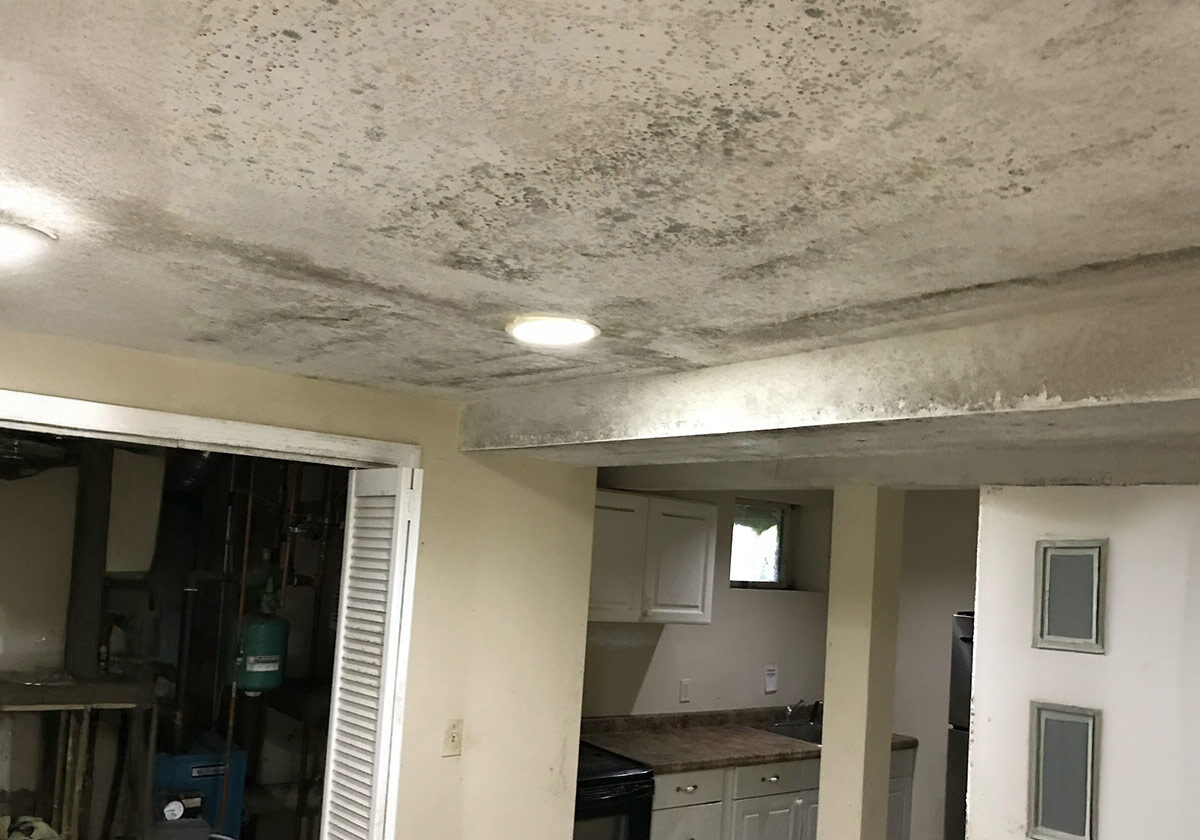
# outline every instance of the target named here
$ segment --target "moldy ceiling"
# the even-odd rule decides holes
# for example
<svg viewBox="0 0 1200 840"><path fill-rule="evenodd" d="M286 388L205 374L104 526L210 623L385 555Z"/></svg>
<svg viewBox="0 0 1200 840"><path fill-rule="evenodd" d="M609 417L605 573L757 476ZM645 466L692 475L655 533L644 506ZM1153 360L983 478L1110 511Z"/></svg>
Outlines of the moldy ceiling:
<svg viewBox="0 0 1200 840"><path fill-rule="evenodd" d="M1200 212L1199 6L1178 0L665 0L400 2L365 0L36 3L0 0L0 216L51 226L61 236L48 259L0 278L0 325L386 387L462 396L512 386L593 377L678 372L914 329L963 313L1038 306L1059 292L1109 294L1117 284L1103 268L1194 257ZM603 326L604 336L586 349L548 354L516 346L501 329L518 312L548 310L583 315Z"/></svg>

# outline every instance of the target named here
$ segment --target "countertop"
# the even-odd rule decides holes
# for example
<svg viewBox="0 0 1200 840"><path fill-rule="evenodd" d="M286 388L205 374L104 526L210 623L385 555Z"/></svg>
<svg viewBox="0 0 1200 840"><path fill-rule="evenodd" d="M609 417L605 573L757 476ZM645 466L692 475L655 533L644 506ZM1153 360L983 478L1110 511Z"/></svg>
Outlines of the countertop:
<svg viewBox="0 0 1200 840"><path fill-rule="evenodd" d="M709 726L691 726L680 728L586 733L581 737L585 741L648 765L657 773L670 773L775 762L820 758L821 746L785 736L767 732L745 725L730 724ZM918 741L910 736L892 735L892 750L915 749Z"/></svg>

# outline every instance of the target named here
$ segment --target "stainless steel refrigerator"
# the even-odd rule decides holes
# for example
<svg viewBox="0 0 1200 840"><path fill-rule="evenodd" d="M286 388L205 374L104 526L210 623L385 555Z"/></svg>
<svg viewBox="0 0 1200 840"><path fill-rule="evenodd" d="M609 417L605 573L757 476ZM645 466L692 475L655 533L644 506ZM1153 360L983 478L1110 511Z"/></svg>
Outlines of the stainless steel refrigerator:
<svg viewBox="0 0 1200 840"><path fill-rule="evenodd" d="M970 722L974 621L974 611L955 612L953 623L949 707L949 714L944 831L945 840L965 840L966 822L966 797Z"/></svg>

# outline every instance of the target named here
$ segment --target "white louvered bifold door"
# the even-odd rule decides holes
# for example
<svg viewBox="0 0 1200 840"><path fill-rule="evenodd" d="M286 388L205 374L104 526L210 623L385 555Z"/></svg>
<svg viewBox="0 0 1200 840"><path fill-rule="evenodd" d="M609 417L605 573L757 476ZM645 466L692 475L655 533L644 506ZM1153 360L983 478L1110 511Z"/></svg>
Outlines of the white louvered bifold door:
<svg viewBox="0 0 1200 840"><path fill-rule="evenodd" d="M352 470L350 474L335 666L333 683L321 832L321 840L391 840L395 835L395 787L398 775L408 653L411 628L412 582L415 567L422 472L414 468Z"/></svg>

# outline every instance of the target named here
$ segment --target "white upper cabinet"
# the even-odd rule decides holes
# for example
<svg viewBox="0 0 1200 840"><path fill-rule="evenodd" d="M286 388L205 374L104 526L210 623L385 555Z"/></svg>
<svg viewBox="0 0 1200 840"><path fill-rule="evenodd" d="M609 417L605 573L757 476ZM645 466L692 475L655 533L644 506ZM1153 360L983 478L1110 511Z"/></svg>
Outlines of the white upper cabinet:
<svg viewBox="0 0 1200 840"><path fill-rule="evenodd" d="M596 497L588 619L594 621L635 622L642 619L642 594L645 563L649 500L647 496L598 490Z"/></svg>
<svg viewBox="0 0 1200 840"><path fill-rule="evenodd" d="M716 507L709 504L674 499L653 497L649 503L644 586L644 613L647 621L667 623L711 623L716 534Z"/></svg>
<svg viewBox="0 0 1200 840"><path fill-rule="evenodd" d="M716 507L711 504L621 492L597 490L589 611L589 621L641 621L661 623L711 623L716 534Z"/></svg>

